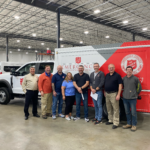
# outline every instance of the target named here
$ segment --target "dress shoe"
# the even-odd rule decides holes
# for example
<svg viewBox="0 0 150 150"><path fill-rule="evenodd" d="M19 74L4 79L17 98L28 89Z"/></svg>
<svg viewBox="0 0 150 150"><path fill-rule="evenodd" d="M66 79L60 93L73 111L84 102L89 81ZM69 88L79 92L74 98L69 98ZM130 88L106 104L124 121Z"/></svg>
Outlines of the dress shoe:
<svg viewBox="0 0 150 150"><path fill-rule="evenodd" d="M46 116L48 117L52 117L52 114L51 113L47 113Z"/></svg>
<svg viewBox="0 0 150 150"><path fill-rule="evenodd" d="M113 124L113 122L106 122L106 126L107 125Z"/></svg>
<svg viewBox="0 0 150 150"><path fill-rule="evenodd" d="M43 120L44 119L47 119L47 116L46 115L42 115Z"/></svg>
<svg viewBox="0 0 150 150"><path fill-rule="evenodd" d="M28 116L25 116L25 120L28 120Z"/></svg>
<svg viewBox="0 0 150 150"><path fill-rule="evenodd" d="M115 129L119 126L114 125L113 124L112 129Z"/></svg>
<svg viewBox="0 0 150 150"><path fill-rule="evenodd" d="M36 114L32 116L36 117L40 117L40 115Z"/></svg>

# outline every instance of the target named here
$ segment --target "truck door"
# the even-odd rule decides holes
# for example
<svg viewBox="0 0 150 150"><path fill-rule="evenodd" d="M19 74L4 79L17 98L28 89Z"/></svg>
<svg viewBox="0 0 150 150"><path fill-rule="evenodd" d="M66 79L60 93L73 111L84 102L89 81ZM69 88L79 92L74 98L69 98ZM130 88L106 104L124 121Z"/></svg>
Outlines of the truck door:
<svg viewBox="0 0 150 150"><path fill-rule="evenodd" d="M18 70L17 73L19 75L15 76L12 76L12 87L13 93L20 94L24 94L24 93L21 86L23 81L24 76L28 74L29 74L30 71L29 70L31 66L35 66L36 68L35 64L36 65L35 63L29 63L31 64L27 64Z"/></svg>

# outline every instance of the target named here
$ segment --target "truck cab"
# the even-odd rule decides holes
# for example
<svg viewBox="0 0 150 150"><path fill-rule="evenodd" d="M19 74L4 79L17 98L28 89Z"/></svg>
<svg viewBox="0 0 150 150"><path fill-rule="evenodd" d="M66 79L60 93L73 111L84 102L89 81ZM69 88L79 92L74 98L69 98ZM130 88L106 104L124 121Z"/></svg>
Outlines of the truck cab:
<svg viewBox="0 0 150 150"><path fill-rule="evenodd" d="M27 63L15 71L13 71L10 73L0 75L0 103L3 104L7 104L11 101L10 100L15 98L16 97L21 97L25 96L21 86L23 81L24 76L28 74L31 66L35 66L35 72L39 77L45 70L45 66L47 65L51 66L51 71L52 75L54 73L56 69L55 68L55 61L32 61L34 62Z"/></svg>

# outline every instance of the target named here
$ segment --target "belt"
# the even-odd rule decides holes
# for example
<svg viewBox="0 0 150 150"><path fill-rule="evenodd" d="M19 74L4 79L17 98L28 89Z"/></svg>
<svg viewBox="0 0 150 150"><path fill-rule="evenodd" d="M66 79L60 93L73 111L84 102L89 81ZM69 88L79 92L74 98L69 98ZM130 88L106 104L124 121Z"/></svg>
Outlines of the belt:
<svg viewBox="0 0 150 150"><path fill-rule="evenodd" d="M39 90L30 90L26 89L28 91L30 91L35 92Z"/></svg>
<svg viewBox="0 0 150 150"><path fill-rule="evenodd" d="M110 92L105 91L109 94L112 93L116 93L118 91L108 91Z"/></svg>

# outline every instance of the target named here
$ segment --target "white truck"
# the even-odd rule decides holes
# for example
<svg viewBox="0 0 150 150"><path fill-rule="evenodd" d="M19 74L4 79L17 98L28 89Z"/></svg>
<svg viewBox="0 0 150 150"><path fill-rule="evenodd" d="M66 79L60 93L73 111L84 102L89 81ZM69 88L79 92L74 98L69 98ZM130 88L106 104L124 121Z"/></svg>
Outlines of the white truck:
<svg viewBox="0 0 150 150"><path fill-rule="evenodd" d="M100 70L104 72L104 74L108 74L108 64L113 63L116 68L116 72L120 74L123 78L126 74L125 69L128 65L132 66L134 70L133 73L140 79L142 86L142 92L140 93L141 99L137 101L137 111L144 112L150 112L150 104L149 106L150 100L150 81L149 77L150 73L149 69L150 59L148 59L150 56L150 41L139 41L135 42L130 42L114 44L99 45L93 46L73 47L69 48L65 48L55 49L55 61L35 61L27 63L14 72L10 74L4 74L0 75L0 104L8 104L10 100L14 98L14 97L23 96L24 94L21 87L22 82L25 75L29 73L30 66L35 66L36 74L39 75L44 72L45 65L50 65L52 70L52 74L57 73L57 65L63 65L63 73L72 72L73 75L78 72L78 67L80 64L84 65L85 72L89 74L93 71L93 63L97 62L101 65ZM88 106L94 107L92 100L90 96L90 90L89 88ZM120 105L124 105L121 102L120 100ZM106 108L104 108L104 111L107 111ZM124 110L122 108L120 111Z"/></svg>

